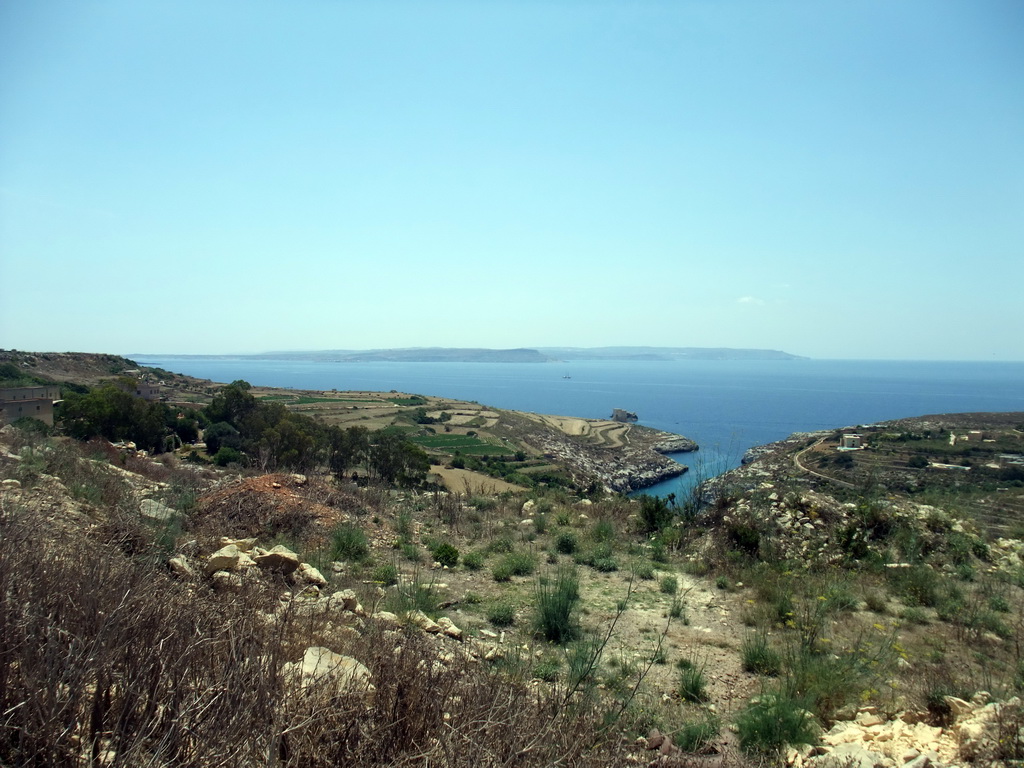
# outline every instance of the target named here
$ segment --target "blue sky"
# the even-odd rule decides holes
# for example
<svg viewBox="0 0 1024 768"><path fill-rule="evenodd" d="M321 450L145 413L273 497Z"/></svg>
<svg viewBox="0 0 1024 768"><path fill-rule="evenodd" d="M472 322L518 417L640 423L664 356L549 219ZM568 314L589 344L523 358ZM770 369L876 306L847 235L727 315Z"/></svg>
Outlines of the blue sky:
<svg viewBox="0 0 1024 768"><path fill-rule="evenodd" d="M127 353L242 353L268 350L432 346L666 345L773 348L813 357L854 358L1024 360L1024 5L1018 1L600 2L312 2L101 2L0 2L0 348Z"/></svg>

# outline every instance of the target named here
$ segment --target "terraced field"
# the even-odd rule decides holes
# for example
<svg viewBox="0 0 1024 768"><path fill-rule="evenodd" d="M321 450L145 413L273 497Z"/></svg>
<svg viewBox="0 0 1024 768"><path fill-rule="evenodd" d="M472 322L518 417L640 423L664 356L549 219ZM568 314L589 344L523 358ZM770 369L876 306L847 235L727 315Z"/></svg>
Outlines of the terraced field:
<svg viewBox="0 0 1024 768"><path fill-rule="evenodd" d="M628 443L627 435L630 429L630 425L608 420L599 420L526 413L525 416L571 436L578 436L587 438L592 444L603 447L620 448Z"/></svg>
<svg viewBox="0 0 1024 768"><path fill-rule="evenodd" d="M463 434L446 434L442 435L411 435L409 439L429 451L434 451L452 454L456 452L469 455L510 455L515 452L506 446L484 441L477 437Z"/></svg>

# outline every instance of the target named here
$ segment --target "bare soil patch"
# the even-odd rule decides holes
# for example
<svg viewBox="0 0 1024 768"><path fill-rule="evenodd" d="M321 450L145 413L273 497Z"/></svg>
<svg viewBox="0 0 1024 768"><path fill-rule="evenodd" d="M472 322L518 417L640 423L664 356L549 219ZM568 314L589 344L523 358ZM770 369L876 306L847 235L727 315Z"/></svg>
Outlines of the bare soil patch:
<svg viewBox="0 0 1024 768"><path fill-rule="evenodd" d="M494 495L505 492L519 493L528 490L520 486L477 472L469 470L445 467L441 465L432 465L431 473L439 477L448 490L456 493L471 494Z"/></svg>

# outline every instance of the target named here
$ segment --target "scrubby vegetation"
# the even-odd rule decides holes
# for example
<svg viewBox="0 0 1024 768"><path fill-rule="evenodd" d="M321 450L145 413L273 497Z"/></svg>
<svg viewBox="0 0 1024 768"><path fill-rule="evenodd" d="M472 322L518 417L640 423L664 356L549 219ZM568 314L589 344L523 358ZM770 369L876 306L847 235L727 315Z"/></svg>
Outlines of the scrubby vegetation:
<svg viewBox="0 0 1024 768"><path fill-rule="evenodd" d="M979 690L1003 702L1024 690L1018 647L1024 639L1024 542L996 535L972 511L979 495L910 493L873 483L839 485L866 465L862 457L811 482L792 461L798 451L817 468L816 443L806 439L780 458L735 472L683 503L535 486L528 494L452 493L413 480L402 433L328 427L257 398L240 382L223 389L203 414L208 444L245 456L229 472L185 460L187 449L146 457L96 436L87 441L6 427L0 461L0 626L0 763L48 765L336 765L613 765L651 761L647 741L682 763L698 754L719 753L726 764L771 765L839 723L867 713L884 721L906 712L943 728ZM372 684L331 690L298 688L288 670L314 647L359 660ZM263 565L209 572L213 552L247 538L296 554L303 569L264 569ZM1003 736L968 759L1021 759L1013 727L1021 715L1012 706L999 710Z"/></svg>

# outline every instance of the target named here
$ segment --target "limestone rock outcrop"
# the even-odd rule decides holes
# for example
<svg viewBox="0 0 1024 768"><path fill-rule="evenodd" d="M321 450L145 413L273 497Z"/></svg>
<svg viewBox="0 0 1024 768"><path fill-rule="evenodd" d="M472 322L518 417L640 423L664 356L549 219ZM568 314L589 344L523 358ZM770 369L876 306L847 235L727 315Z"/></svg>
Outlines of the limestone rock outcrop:
<svg viewBox="0 0 1024 768"><path fill-rule="evenodd" d="M372 690L371 673L362 663L352 657L336 653L325 647L315 646L306 649L301 661L286 663L282 669L282 676L298 689L321 688L333 688L341 690L361 689Z"/></svg>

